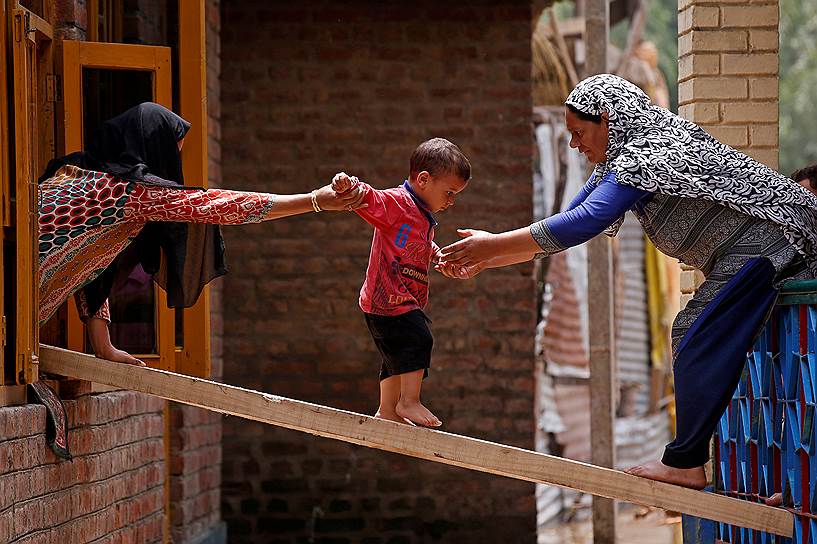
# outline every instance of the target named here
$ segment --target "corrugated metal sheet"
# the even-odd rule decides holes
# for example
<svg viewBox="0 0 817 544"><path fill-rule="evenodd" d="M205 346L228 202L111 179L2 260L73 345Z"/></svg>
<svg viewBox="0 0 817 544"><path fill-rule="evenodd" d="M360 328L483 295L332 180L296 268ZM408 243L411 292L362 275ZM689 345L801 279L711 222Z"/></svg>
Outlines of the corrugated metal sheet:
<svg viewBox="0 0 817 544"><path fill-rule="evenodd" d="M619 383L623 390L634 389L635 401L635 411L631 415L647 414L650 388L649 332L646 281L644 267L644 236L641 226L632 214L628 213L619 233L618 277L617 326L618 371Z"/></svg>
<svg viewBox="0 0 817 544"><path fill-rule="evenodd" d="M550 300L550 306L543 334L542 344L549 371L551 363L558 365L574 366L586 368L588 364L587 352L584 347L586 336L582 334L580 304L569 268L565 253L559 253L550 258L547 280L552 292Z"/></svg>
<svg viewBox="0 0 817 544"><path fill-rule="evenodd" d="M556 434L557 441L563 448L562 456L567 458L582 461L589 462L591 450L590 445L590 399L589 384L562 384L554 383L555 398L559 415L565 426L565 431Z"/></svg>
<svg viewBox="0 0 817 544"><path fill-rule="evenodd" d="M587 306L587 253L584 245L550 257L542 320L536 328L538 371L536 450L552 454L551 448L565 457L586 462L590 460L590 385L581 381L589 376ZM616 320L618 347L618 380L626 388L635 387L634 416L616 419L616 442L618 466L622 468L660 457L663 446L670 439L666 413L646 415L650 385L649 336L646 285L644 269L644 236L638 221L629 214L617 237L619 249ZM584 160L578 153L568 152L560 110L546 127L539 125L536 131L539 159L534 180L535 220L543 217L547 210L554 208L555 186L560 175L566 178L564 195L558 208L562 210L584 183ZM589 498L573 491L547 486L536 486L537 524L541 527L576 510L576 504Z"/></svg>
<svg viewBox="0 0 817 544"><path fill-rule="evenodd" d="M651 460L659 459L663 453L663 448L671 439L668 419L666 412L660 412L655 414L616 419L615 437L617 458L616 463L617 468L624 469Z"/></svg>

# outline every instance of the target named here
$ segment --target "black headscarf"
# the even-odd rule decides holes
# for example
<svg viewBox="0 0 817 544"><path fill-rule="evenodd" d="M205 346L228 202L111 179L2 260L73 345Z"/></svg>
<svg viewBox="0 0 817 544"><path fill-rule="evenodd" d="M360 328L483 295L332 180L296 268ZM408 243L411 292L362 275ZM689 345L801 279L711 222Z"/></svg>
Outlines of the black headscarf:
<svg viewBox="0 0 817 544"><path fill-rule="evenodd" d="M209 281L226 273L224 258L224 243L218 225L170 222L149 222L129 246L93 281L84 287L89 312L93 315L109 296L112 286L117 279L128 275L138 262L167 293L168 306L173 307L189 307L195 303L203 288ZM39 182L49 179L64 165L74 165L84 169L107 173L126 180L146 185L180 188L184 185L178 141L185 137L191 124L163 106L153 103L143 103L102 124L95 132L85 151L73 153L51 161Z"/></svg>

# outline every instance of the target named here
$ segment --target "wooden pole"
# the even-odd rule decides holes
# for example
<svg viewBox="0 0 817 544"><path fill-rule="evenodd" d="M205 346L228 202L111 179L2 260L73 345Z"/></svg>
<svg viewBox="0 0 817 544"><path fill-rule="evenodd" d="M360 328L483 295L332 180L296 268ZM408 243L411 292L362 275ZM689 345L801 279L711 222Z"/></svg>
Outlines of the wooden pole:
<svg viewBox="0 0 817 544"><path fill-rule="evenodd" d="M592 494L685 513L730 524L787 536L793 535L793 516L785 510L645 479L617 471L509 446L424 428L411 426L359 414L155 369L110 362L87 355L45 345L40 345L40 366L43 371L134 390L210 410L359 445L501 476L575 489Z"/></svg>
<svg viewBox="0 0 817 544"><path fill-rule="evenodd" d="M614 293L611 242L609 238L602 235L590 241L588 248L588 285L590 384L591 412L591 462L595 465L611 468L615 466L614 422L615 404L615 338L613 325ZM585 76L606 72L609 35L609 0L585 0L585 31L584 38L586 55ZM614 500L593 497L593 522L594 544L614 544L616 540L616 505Z"/></svg>
<svg viewBox="0 0 817 544"><path fill-rule="evenodd" d="M548 8L548 16L551 32L557 45L557 50L567 72L569 82L572 87L578 83L578 78L573 59L569 52L567 45L560 30L556 13L554 7Z"/></svg>

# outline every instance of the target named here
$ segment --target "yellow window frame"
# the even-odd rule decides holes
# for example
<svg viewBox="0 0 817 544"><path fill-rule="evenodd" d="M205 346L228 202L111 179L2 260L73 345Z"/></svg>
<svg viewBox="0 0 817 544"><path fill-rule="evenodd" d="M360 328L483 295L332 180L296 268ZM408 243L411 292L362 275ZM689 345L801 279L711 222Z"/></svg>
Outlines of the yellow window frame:
<svg viewBox="0 0 817 544"><path fill-rule="evenodd" d="M2 224L13 227L15 239L15 303L13 316L15 327L14 350L15 383L20 385L37 381L38 372L34 357L38 353L39 339L38 310L39 306L37 239L38 222L37 211L37 178L47 151L43 148L52 141L43 127L47 127L50 111L43 89L46 73L51 62L52 27L48 22L16 3L8 12L4 29L10 33L11 56L13 68L14 145L15 167L13 187L9 179L9 169L5 160L0 168L4 179L3 187ZM4 320L2 329L4 338L6 321ZM13 189L14 202L10 201ZM6 120L4 128L8 129Z"/></svg>
<svg viewBox="0 0 817 544"><path fill-rule="evenodd" d="M64 153L82 150L82 136L84 132L82 110L82 68L136 70L152 72L154 101L172 109L172 97L171 50L166 47L94 42L63 41L62 45L64 144ZM209 333L209 296L206 288L195 306L184 311L184 346L175 346L175 312L168 308L164 291L156 287L156 316L157 354L136 354L154 367L207 378L211 372ZM193 124L186 138L182 156L185 178L200 186L207 186L207 145L206 104L204 90L204 33L190 37L183 27L191 25L190 12L185 12L185 17L180 19L180 57L180 114ZM83 351L85 346L85 332L73 299L69 304L67 337L69 350ZM197 65L201 65L201 74L187 64L186 58L199 55ZM203 23L203 6L199 11Z"/></svg>

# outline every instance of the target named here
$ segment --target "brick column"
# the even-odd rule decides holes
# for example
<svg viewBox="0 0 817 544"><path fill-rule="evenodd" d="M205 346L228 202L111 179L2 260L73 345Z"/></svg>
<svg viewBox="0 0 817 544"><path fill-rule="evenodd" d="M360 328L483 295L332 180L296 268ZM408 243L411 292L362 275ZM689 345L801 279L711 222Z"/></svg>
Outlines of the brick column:
<svg viewBox="0 0 817 544"><path fill-rule="evenodd" d="M698 124L717 139L776 169L778 165L778 50L778 0L679 0L678 41L679 67L679 114ZM681 274L682 308L703 279L701 275L685 269Z"/></svg>

